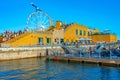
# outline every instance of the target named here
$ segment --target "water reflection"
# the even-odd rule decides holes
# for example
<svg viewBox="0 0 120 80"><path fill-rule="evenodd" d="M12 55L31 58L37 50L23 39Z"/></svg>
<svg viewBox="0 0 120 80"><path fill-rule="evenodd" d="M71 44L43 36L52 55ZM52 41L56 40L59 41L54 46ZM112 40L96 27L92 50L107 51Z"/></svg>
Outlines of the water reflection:
<svg viewBox="0 0 120 80"><path fill-rule="evenodd" d="M45 58L32 58L28 59L15 60L9 61L4 61L0 62L0 80L2 79L4 80L8 79L9 80L13 79L18 80L27 80L31 79L38 80L119 80L120 70L120 69L116 68L108 67L100 67L96 65L80 64L68 63L70 64L63 62L65 63L59 62L45 61Z"/></svg>

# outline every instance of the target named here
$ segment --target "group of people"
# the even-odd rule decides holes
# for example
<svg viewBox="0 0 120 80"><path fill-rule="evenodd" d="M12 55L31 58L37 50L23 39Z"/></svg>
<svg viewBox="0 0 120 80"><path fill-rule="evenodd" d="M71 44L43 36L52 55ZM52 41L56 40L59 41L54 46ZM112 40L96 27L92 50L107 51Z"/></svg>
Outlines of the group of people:
<svg viewBox="0 0 120 80"><path fill-rule="evenodd" d="M24 31L20 30L16 32L15 31L13 32L9 30L4 31L6 32L1 33L1 41L3 42L11 39L16 37L17 36L26 32L28 30L24 29Z"/></svg>

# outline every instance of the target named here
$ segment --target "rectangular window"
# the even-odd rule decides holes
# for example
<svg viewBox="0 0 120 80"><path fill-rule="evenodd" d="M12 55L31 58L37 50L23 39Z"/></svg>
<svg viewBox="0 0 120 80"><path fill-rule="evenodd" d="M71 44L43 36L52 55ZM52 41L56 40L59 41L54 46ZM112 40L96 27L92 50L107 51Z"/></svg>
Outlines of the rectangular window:
<svg viewBox="0 0 120 80"><path fill-rule="evenodd" d="M88 36L92 35L92 32L88 32Z"/></svg>
<svg viewBox="0 0 120 80"><path fill-rule="evenodd" d="M57 42L57 39L55 39L55 42Z"/></svg>
<svg viewBox="0 0 120 80"><path fill-rule="evenodd" d="M38 38L39 45L40 43L41 45L44 44L44 39L42 38Z"/></svg>
<svg viewBox="0 0 120 80"><path fill-rule="evenodd" d="M82 30L80 30L80 35L82 35Z"/></svg>
<svg viewBox="0 0 120 80"><path fill-rule="evenodd" d="M84 36L86 36L86 31L84 31Z"/></svg>
<svg viewBox="0 0 120 80"><path fill-rule="evenodd" d="M47 38L47 40L46 38L47 44L51 44L51 38Z"/></svg>
<svg viewBox="0 0 120 80"><path fill-rule="evenodd" d="M90 32L88 32L88 36L90 36Z"/></svg>
<svg viewBox="0 0 120 80"><path fill-rule="evenodd" d="M90 35L92 35L92 32L90 32Z"/></svg>
<svg viewBox="0 0 120 80"><path fill-rule="evenodd" d="M78 35L78 29L76 29L76 35Z"/></svg>
<svg viewBox="0 0 120 80"><path fill-rule="evenodd" d="M60 39L60 43L63 43L64 41L64 39Z"/></svg>

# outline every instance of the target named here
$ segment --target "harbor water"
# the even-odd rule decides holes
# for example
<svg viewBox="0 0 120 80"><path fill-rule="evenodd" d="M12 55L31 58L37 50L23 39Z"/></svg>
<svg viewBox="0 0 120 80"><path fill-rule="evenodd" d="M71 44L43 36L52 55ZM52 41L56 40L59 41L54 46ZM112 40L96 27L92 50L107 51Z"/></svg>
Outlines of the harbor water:
<svg viewBox="0 0 120 80"><path fill-rule="evenodd" d="M44 58L30 58L28 59L13 60L9 61L1 61L0 64L0 80L120 80L120 70L119 68L111 67L100 66L96 64L90 64L74 63L61 62L55 61L46 61L46 59Z"/></svg>

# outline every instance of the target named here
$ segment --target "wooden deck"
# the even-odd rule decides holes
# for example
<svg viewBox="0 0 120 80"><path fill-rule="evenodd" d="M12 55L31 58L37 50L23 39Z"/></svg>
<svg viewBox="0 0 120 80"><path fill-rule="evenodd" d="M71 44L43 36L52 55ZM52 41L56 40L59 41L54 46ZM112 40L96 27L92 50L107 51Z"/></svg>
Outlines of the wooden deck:
<svg viewBox="0 0 120 80"><path fill-rule="evenodd" d="M120 67L120 60L116 60L104 59L90 58L78 58L70 57L56 56L50 56L52 57L47 57L47 59L55 61L61 61L70 62L68 63L73 62L86 63L93 64L97 64L107 66Z"/></svg>

